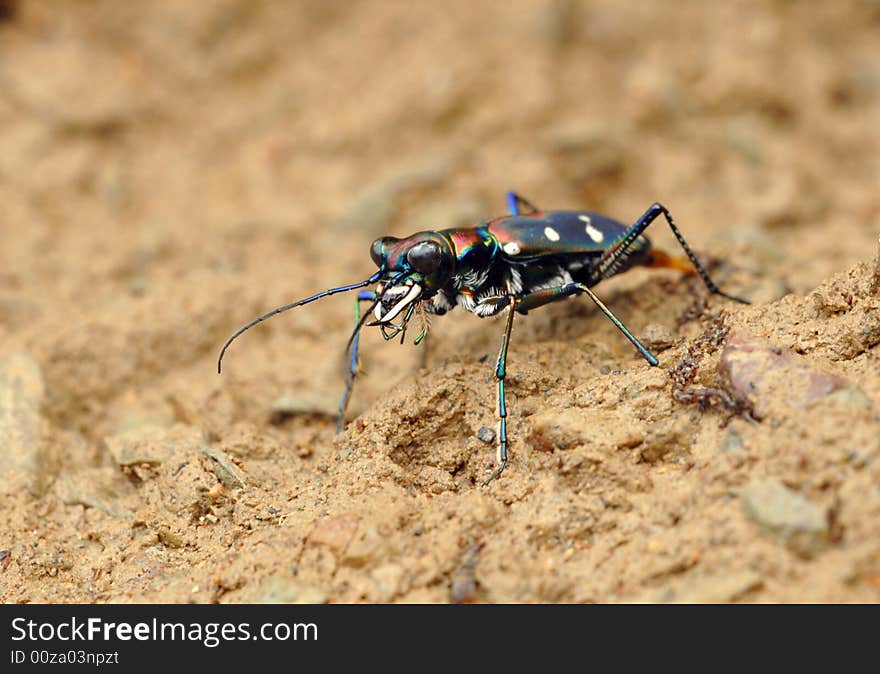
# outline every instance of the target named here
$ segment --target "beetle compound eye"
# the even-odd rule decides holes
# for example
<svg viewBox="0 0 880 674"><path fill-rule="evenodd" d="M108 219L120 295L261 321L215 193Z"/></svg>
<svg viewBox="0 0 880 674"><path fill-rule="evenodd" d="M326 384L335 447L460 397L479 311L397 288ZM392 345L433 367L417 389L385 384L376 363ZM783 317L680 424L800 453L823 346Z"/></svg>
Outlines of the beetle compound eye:
<svg viewBox="0 0 880 674"><path fill-rule="evenodd" d="M387 258L386 247L398 241L399 240L392 237L382 237L374 241L371 246L370 254L373 261L378 267L382 267L385 263Z"/></svg>
<svg viewBox="0 0 880 674"><path fill-rule="evenodd" d="M439 245L433 241L424 241L413 246L407 253L407 260L412 268L416 271L425 274L430 274L436 271L440 266L442 258L442 251Z"/></svg>
<svg viewBox="0 0 880 674"><path fill-rule="evenodd" d="M384 240L380 238L372 242L370 253L372 259L375 264L380 267L384 264Z"/></svg>

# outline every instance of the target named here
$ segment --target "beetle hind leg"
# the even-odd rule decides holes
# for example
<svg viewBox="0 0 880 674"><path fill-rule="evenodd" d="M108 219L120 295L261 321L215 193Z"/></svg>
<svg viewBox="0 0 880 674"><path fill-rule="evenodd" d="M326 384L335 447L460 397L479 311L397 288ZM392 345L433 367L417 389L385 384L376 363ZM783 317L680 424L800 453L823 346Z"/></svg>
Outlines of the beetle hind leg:
<svg viewBox="0 0 880 674"><path fill-rule="evenodd" d="M487 298L483 301L493 304L493 314L499 312L506 305L509 311L496 364L495 376L497 383L498 444L497 449L497 457L498 467L483 484L487 485L500 476L508 464L507 408L505 391L507 354L515 312L525 313L529 310L566 297L579 294L587 294L605 315L623 333L650 365L657 366L659 361L629 330L587 286L581 283L572 282L559 286L540 290L524 295L511 295Z"/></svg>
<svg viewBox="0 0 880 674"><path fill-rule="evenodd" d="M524 209L525 214L530 214L539 212L539 209L526 199L515 192L509 191L506 195L509 215L514 216L522 214Z"/></svg>
<svg viewBox="0 0 880 674"><path fill-rule="evenodd" d="M710 292L743 304L751 304L748 300L728 293L720 289L700 262L681 233L667 208L659 203L654 203L623 236L618 243L609 249L596 263L590 285L594 284L614 274L620 263L628 257L631 247L650 225L662 214L696 272L700 277ZM672 266L679 269L683 261L663 253L655 254L655 263L648 266Z"/></svg>
<svg viewBox="0 0 880 674"><path fill-rule="evenodd" d="M603 313L633 345L650 365L657 366L660 362L623 323L611 311L595 294L587 285L577 282L572 282L557 286L539 290L520 297L516 307L517 311L524 314L531 310L552 302L558 301L574 295L585 294L592 300Z"/></svg>

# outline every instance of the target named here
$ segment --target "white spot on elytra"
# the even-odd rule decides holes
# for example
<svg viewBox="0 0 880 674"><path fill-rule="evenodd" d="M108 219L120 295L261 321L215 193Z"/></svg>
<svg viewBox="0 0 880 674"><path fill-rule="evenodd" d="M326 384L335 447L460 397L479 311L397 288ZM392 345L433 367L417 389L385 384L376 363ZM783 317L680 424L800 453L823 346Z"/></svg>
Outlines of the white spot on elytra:
<svg viewBox="0 0 880 674"><path fill-rule="evenodd" d="M586 215L582 215L578 218L585 223L585 230L588 236L596 243L600 243L603 241L604 237L603 233L592 225L590 216Z"/></svg>
<svg viewBox="0 0 880 674"><path fill-rule="evenodd" d="M556 230L549 226L544 228L544 233L545 237L551 241L556 242L560 240L560 236Z"/></svg>
<svg viewBox="0 0 880 674"><path fill-rule="evenodd" d="M509 255L514 256L518 255L521 251L520 245L516 242L512 241L505 244L503 247L504 252Z"/></svg>
<svg viewBox="0 0 880 674"><path fill-rule="evenodd" d="M604 236L602 232L591 225L586 225L586 231L589 237L596 243L602 243Z"/></svg>

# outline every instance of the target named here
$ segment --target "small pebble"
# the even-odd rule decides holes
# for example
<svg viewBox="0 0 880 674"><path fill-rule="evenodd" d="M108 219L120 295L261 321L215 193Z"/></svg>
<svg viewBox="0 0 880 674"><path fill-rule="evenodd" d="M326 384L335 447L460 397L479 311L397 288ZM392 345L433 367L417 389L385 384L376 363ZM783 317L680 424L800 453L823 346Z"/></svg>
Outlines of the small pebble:
<svg viewBox="0 0 880 674"><path fill-rule="evenodd" d="M183 548L186 544L183 538L176 533L166 528L162 528L157 531L158 540L166 547L173 548Z"/></svg>
<svg viewBox="0 0 880 674"><path fill-rule="evenodd" d="M213 471L218 479L227 486L231 488L242 487L246 486L247 482L245 474L225 453L210 446L204 446L201 451L213 461L211 465Z"/></svg>
<svg viewBox="0 0 880 674"><path fill-rule="evenodd" d="M41 495L52 479L46 450L41 441L43 422L40 411L45 397L45 384L40 366L34 357L27 353L19 352L0 359L0 493L13 493L25 488L36 496Z"/></svg>
<svg viewBox="0 0 880 674"><path fill-rule="evenodd" d="M283 572L279 572L267 578L250 593L248 600L254 603L267 604L319 604L326 603L328 598L326 592L317 587L303 584L294 576Z"/></svg>
<svg viewBox="0 0 880 674"><path fill-rule="evenodd" d="M476 437L483 442L487 443L493 443L496 437L496 433L493 429L484 426L480 428L477 432Z"/></svg>
<svg viewBox="0 0 880 674"><path fill-rule="evenodd" d="M325 391L307 391L297 394L286 394L278 397L272 404L269 411L269 420L271 424L278 425L295 416L312 415L336 419L338 412L338 396Z"/></svg>
<svg viewBox="0 0 880 674"><path fill-rule="evenodd" d="M827 373L814 367L809 360L789 350L775 347L766 340L758 336L743 334L732 334L722 352L718 370L725 389L737 400L747 400L754 408L756 418L766 418L779 406L792 406L803 410L816 401L851 385L844 377Z"/></svg>
<svg viewBox="0 0 880 674"><path fill-rule="evenodd" d="M666 350L672 346L675 341L675 337L672 332L667 326L656 323L650 323L644 330L642 334L642 340L646 347L656 352L660 352Z"/></svg>
<svg viewBox="0 0 880 674"><path fill-rule="evenodd" d="M742 490L741 499L744 514L761 529L764 534L786 545L800 556L807 558L812 557L826 546L829 539L828 520L824 511L803 496L775 480L753 480Z"/></svg>

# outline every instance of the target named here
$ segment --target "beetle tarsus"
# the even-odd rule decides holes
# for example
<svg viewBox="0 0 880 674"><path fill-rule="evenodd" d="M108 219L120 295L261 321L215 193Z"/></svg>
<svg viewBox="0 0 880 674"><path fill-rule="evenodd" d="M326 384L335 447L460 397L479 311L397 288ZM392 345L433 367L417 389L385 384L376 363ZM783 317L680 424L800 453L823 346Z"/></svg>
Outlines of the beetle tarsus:
<svg viewBox="0 0 880 674"><path fill-rule="evenodd" d="M483 482L483 487L487 486L495 480L501 476L507 465L508 461L509 460L505 459L499 463L499 467L492 473L490 477Z"/></svg>

